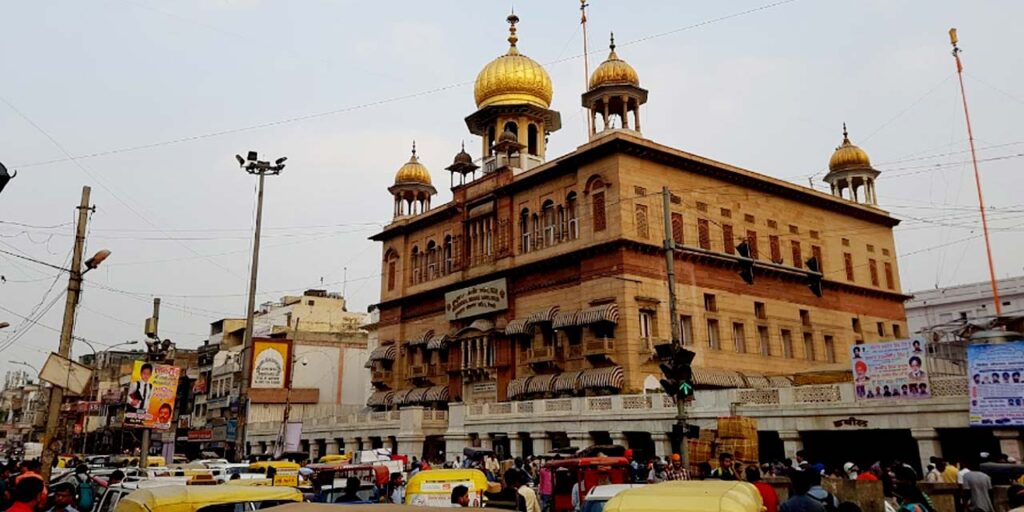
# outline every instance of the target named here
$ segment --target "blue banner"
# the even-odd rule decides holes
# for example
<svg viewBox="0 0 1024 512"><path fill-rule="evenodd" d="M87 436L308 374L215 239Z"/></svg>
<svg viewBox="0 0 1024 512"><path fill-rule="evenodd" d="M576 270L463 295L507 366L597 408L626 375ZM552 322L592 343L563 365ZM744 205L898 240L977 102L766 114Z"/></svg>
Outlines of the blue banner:
<svg viewBox="0 0 1024 512"><path fill-rule="evenodd" d="M970 406L970 426L1024 426L1024 341L998 344L969 345L967 351L968 359Z"/></svg>

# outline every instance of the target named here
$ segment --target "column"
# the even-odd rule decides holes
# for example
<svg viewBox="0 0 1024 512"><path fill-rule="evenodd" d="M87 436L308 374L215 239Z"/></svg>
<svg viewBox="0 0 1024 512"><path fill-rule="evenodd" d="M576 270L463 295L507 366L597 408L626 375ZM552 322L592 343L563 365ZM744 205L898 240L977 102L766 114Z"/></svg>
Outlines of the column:
<svg viewBox="0 0 1024 512"><path fill-rule="evenodd" d="M603 128L603 130L607 130L609 127L609 107L607 99L603 100L604 105Z"/></svg>
<svg viewBox="0 0 1024 512"><path fill-rule="evenodd" d="M510 443L510 456L514 458L515 457L523 457L523 441L519 434L514 432L508 434L509 439Z"/></svg>
<svg viewBox="0 0 1024 512"><path fill-rule="evenodd" d="M622 129L629 129L628 112L629 112L628 105L629 100L627 96L623 96L622 99L623 104L621 117L622 121Z"/></svg>
<svg viewBox="0 0 1024 512"><path fill-rule="evenodd" d="M535 454L541 454L550 453L552 450L552 445L550 437L546 432L531 432L530 436L533 443L533 449Z"/></svg>
<svg viewBox="0 0 1024 512"><path fill-rule="evenodd" d="M651 437L655 447L655 454L660 457L670 456L672 453L672 449L671 440L667 433L661 432L652 432Z"/></svg>
<svg viewBox="0 0 1024 512"><path fill-rule="evenodd" d="M1019 461L1024 453L1024 442L1021 437L1020 431L1012 429L996 429L992 431L995 438L999 440L1000 448L1001 452Z"/></svg>
<svg viewBox="0 0 1024 512"><path fill-rule="evenodd" d="M325 451L324 455L330 455L339 454L339 447L336 439L331 438L326 440Z"/></svg>
<svg viewBox="0 0 1024 512"><path fill-rule="evenodd" d="M637 132L640 132L641 128L640 119L640 106L639 101L634 110L634 127Z"/></svg>
<svg viewBox="0 0 1024 512"><path fill-rule="evenodd" d="M609 435L611 439L611 443L614 445L618 445L623 446L628 448L628 441L627 437L624 432L620 431L610 431Z"/></svg>
<svg viewBox="0 0 1024 512"><path fill-rule="evenodd" d="M458 434L447 434L444 436L445 440L445 451L446 461L454 463L456 457L462 458L464 448L470 446L471 440L469 436L463 433Z"/></svg>
<svg viewBox="0 0 1024 512"><path fill-rule="evenodd" d="M397 436L398 448L398 452L411 457L416 456L417 458L422 459L424 455L424 446L425 436Z"/></svg>
<svg viewBox="0 0 1024 512"><path fill-rule="evenodd" d="M483 433L485 434L480 434L480 441L481 449L486 450L493 450L493 439L490 434Z"/></svg>
<svg viewBox="0 0 1024 512"><path fill-rule="evenodd" d="M794 457L798 451L803 450L803 443L799 431L791 430L777 432L783 444L785 457Z"/></svg>
<svg viewBox="0 0 1024 512"><path fill-rule="evenodd" d="M322 454L319 453L319 444L316 439L309 440L310 450L310 459L316 461Z"/></svg>
<svg viewBox="0 0 1024 512"><path fill-rule="evenodd" d="M925 469L930 462L930 457L941 457L942 453L937 431L933 428L912 428L911 431L913 437L917 443L920 460L920 468Z"/></svg>
<svg viewBox="0 0 1024 512"><path fill-rule="evenodd" d="M570 446L582 449L592 445L593 441L589 432L581 431L570 431L566 432Z"/></svg>

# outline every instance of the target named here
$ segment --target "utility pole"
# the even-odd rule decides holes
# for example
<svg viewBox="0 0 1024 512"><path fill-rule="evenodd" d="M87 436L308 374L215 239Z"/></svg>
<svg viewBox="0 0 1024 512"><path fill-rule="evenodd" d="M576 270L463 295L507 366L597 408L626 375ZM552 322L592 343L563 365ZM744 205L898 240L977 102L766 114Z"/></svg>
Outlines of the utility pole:
<svg viewBox="0 0 1024 512"><path fill-rule="evenodd" d="M83 186L78 213L76 234L73 250L63 320L60 335L58 354L64 358L70 358L73 331L79 297L81 291L82 273L81 266L87 229L88 215L91 209L89 205L91 188ZM61 406L64 398L64 388L57 386L51 386L42 457L42 475L45 481L49 481L54 458L56 454L55 445Z"/></svg>
<svg viewBox="0 0 1024 512"><path fill-rule="evenodd" d="M590 78L587 33L587 22L586 9L589 5L586 0L580 0L581 21L583 45L584 79L584 91L589 90L589 80ZM587 118L587 136L589 140L594 131L593 125L594 121L593 115L588 109L584 108L584 111Z"/></svg>
<svg viewBox="0 0 1024 512"><path fill-rule="evenodd" d="M673 349L677 351L682 349L681 330L677 308L674 263L675 244L672 234L672 228L670 204L671 193L668 187L664 186L662 190L663 202L664 237L664 251L666 263L667 283L669 298L669 319L671 327L671 341ZM679 426L678 432L686 434L686 400L681 396L676 396L677 409L676 422ZM689 459L687 438L683 434L680 438L680 453L683 468L688 468Z"/></svg>
<svg viewBox="0 0 1024 512"><path fill-rule="evenodd" d="M973 134L966 97L963 78L963 66L959 56L961 51L958 47L958 39L956 29L952 27L949 31L950 41L953 48L952 54L955 59L957 71L971 154L980 212L993 297L995 316L1001 315L1001 302L998 290L997 280L995 271L987 220L976 154Z"/></svg>
<svg viewBox="0 0 1024 512"><path fill-rule="evenodd" d="M161 299L157 297L153 299L153 308L152 321L146 323L146 334L152 336L157 344L159 343L158 327ZM140 468L144 469L148 467L148 457L151 444L151 429L147 428L142 430L142 438L139 462Z"/></svg>
<svg viewBox="0 0 1024 512"><path fill-rule="evenodd" d="M266 175L279 175L284 168L287 157L278 158L272 165L269 161L259 161L257 151L249 151L246 158L236 155L239 165L248 173L259 177L256 215L247 308L242 350L240 356L240 361L242 372L237 423L237 430L235 444L235 453L239 460L244 458L245 452L248 408L248 393L251 376L251 366L249 362L252 356L255 305L258 270L264 189L264 179Z"/></svg>

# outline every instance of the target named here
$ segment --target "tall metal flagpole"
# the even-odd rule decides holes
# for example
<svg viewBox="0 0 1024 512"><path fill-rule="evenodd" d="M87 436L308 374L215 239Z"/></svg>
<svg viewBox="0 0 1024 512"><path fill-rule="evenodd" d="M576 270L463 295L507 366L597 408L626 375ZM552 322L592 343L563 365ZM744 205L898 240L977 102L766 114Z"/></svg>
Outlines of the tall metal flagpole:
<svg viewBox="0 0 1024 512"><path fill-rule="evenodd" d="M587 33L587 23L586 8L590 5L584 0L580 0L581 22L582 29L583 47L584 77L584 91L589 90L589 79L590 75L589 70L588 44ZM584 108L585 114L587 118L587 134L588 140L593 131L593 126L594 120L588 109Z"/></svg>
<svg viewBox="0 0 1024 512"><path fill-rule="evenodd" d="M994 305L995 315L1001 315L1001 304L993 258L985 208L973 134L966 97L963 78L963 66L959 56L961 51L958 47L958 41L956 27L949 30L950 41L953 48L952 54L955 59L960 88L963 107L968 135L981 218Z"/></svg>

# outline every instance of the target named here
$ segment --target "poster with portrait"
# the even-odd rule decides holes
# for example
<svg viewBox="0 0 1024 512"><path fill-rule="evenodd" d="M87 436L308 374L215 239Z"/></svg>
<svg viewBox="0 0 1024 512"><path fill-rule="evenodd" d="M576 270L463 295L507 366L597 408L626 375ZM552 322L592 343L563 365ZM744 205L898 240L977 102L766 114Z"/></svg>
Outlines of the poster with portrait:
<svg viewBox="0 0 1024 512"><path fill-rule="evenodd" d="M287 373L290 369L291 353L291 340L259 338L253 340L253 351L251 381L251 388L272 389L282 389L286 387L287 379Z"/></svg>
<svg viewBox="0 0 1024 512"><path fill-rule="evenodd" d="M894 400L930 398L931 392L926 367L926 341L922 338L909 339L851 346L851 358L856 396L858 400Z"/></svg>
<svg viewBox="0 0 1024 512"><path fill-rule="evenodd" d="M967 347L970 406L970 426L1024 426L1024 342L1010 342L1012 343L971 345Z"/></svg>
<svg viewBox="0 0 1024 512"><path fill-rule="evenodd" d="M171 428L180 373L180 368L174 366L157 364L141 361L135 361L125 405L124 425L128 427L164 430Z"/></svg>

